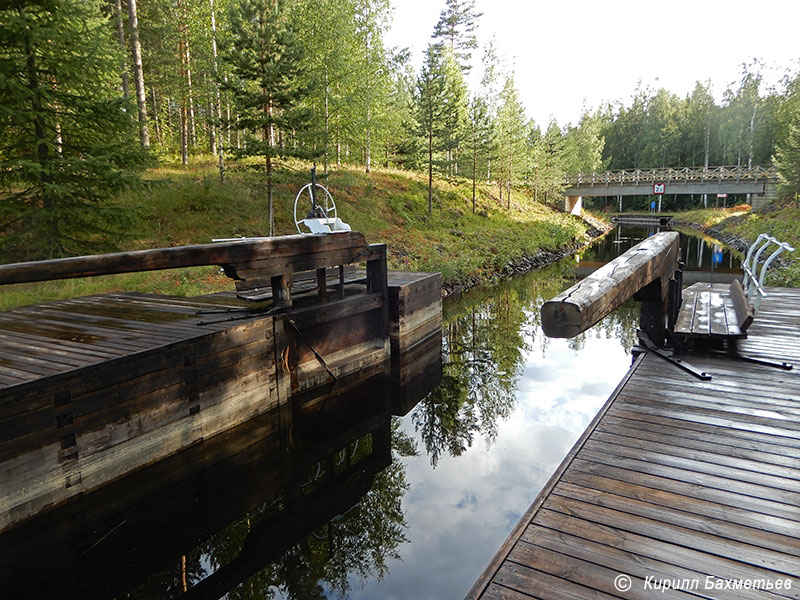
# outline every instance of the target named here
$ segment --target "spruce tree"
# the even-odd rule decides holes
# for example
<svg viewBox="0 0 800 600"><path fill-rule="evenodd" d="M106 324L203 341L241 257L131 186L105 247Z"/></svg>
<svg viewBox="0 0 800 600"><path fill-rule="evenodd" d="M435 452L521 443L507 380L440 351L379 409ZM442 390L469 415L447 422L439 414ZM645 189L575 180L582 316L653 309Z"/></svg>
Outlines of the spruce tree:
<svg viewBox="0 0 800 600"><path fill-rule="evenodd" d="M777 147L775 159L780 179L780 190L782 195L796 199L800 191L800 114L795 114L790 124L785 138Z"/></svg>
<svg viewBox="0 0 800 600"><path fill-rule="evenodd" d="M309 91L303 68L302 48L295 36L291 15L284 0L240 0L230 10L231 47L225 55L234 75L228 86L233 93L240 118L239 126L247 132L255 131L256 135L247 133L244 148L238 149L237 154L263 157L265 162L269 221L269 235L274 235L274 211L272 175L274 158L284 156L309 156L302 146L286 142L294 130L303 128L309 119L309 112L298 107ZM278 144L279 132L285 143Z"/></svg>
<svg viewBox="0 0 800 600"><path fill-rule="evenodd" d="M115 194L139 182L138 173L147 158L136 142L136 125L131 116L135 107L124 101L118 89L121 56L113 22L101 11L108 3L102 0L64 0L57 2L16 2L14 8L0 9L0 95L0 225L0 250L5 260L48 258L114 249L116 240L129 224L129 216L110 204Z"/></svg>

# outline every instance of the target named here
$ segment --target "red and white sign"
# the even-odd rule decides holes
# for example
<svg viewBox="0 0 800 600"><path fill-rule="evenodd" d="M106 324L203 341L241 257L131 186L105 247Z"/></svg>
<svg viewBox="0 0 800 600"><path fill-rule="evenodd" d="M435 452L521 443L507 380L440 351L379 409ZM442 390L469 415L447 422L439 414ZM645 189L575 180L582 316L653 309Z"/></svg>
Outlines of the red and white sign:
<svg viewBox="0 0 800 600"><path fill-rule="evenodd" d="M717 198L727 198L728 196L728 194L726 193L721 193L716 195Z"/></svg>
<svg viewBox="0 0 800 600"><path fill-rule="evenodd" d="M657 195L661 195L665 194L666 184L664 183L655 182L653 185L653 194Z"/></svg>

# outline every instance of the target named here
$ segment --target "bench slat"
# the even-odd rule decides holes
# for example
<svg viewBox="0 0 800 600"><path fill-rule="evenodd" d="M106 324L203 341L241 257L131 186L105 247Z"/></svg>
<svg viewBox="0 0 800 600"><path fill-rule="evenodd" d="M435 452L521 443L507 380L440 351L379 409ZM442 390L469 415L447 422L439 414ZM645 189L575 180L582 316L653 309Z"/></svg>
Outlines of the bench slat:
<svg viewBox="0 0 800 600"><path fill-rule="evenodd" d="M735 280L731 283L730 290L730 296L733 303L736 314L738 327L744 333L752 323L754 318L754 312L753 308L748 302L742 285L739 280Z"/></svg>
<svg viewBox="0 0 800 600"><path fill-rule="evenodd" d="M737 280L738 286L725 287L718 285L714 286L706 283L697 283L682 291L683 299L673 332L683 337L692 336L702 338L739 338L746 337L745 331L740 326L740 320L735 298L738 292L730 289L742 291L742 299L744 297L741 285Z"/></svg>

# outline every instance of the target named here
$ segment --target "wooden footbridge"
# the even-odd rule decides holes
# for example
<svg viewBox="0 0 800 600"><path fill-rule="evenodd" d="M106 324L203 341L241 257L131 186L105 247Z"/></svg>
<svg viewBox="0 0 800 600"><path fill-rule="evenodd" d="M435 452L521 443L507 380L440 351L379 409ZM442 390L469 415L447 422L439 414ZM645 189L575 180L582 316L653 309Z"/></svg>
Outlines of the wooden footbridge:
<svg viewBox="0 0 800 600"><path fill-rule="evenodd" d="M777 198L777 170L773 167L759 167L722 166L718 167L700 167L635 169L565 175L564 180L566 201L565 208L568 212L580 206L582 197L627 196L637 196L655 194L667 195L720 194L751 194L753 207L760 207Z"/></svg>
<svg viewBox="0 0 800 600"><path fill-rule="evenodd" d="M519 600L642 598L797 598L800 593L800 373L766 364L777 359L800 362L800 289L769 288L747 334L714 329L713 321L720 315L737 321L735 306L705 304L705 320L694 352L672 353L656 346L639 349L631 369L531 505L469 593L468 598ZM546 304L542 314L546 332L563 337L586 329L631 293L639 292L645 304L643 328L669 332L669 289L661 287L673 277L675 247L666 233L657 235L610 263L605 269ZM653 304L663 304L662 323L654 323ZM727 285L706 291L727 299ZM693 303L683 309L700 314ZM706 343L714 339L724 345Z"/></svg>
<svg viewBox="0 0 800 600"><path fill-rule="evenodd" d="M385 245L368 245L361 233L348 232L328 235L300 235L113 254L0 266L0 284L202 265L219 265L235 282L238 291L191 298L125 293L101 295L25 307L0 313L0 533L36 515L219 434L288 401L292 397L366 369L389 368L391 355L399 378L406 377L404 355L414 353L441 329L441 282L439 274L388 273Z"/></svg>

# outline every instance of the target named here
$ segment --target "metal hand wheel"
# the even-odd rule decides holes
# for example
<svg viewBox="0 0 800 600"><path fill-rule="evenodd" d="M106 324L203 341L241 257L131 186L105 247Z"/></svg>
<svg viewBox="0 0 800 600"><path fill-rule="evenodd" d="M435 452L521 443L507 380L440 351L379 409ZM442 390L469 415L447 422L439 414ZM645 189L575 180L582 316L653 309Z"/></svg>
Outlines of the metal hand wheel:
<svg viewBox="0 0 800 600"><path fill-rule="evenodd" d="M298 219L298 203L301 197L304 193L308 196L310 209L313 211L315 207L319 209L323 218L337 218L337 211L335 203L332 196L325 187L317 183L307 183L297 194L294 204L293 215L296 227L299 233L304 234L310 233L301 230L300 226L307 217L307 213L302 215ZM311 196L312 185L314 190L314 197ZM323 194L318 193L322 189Z"/></svg>

